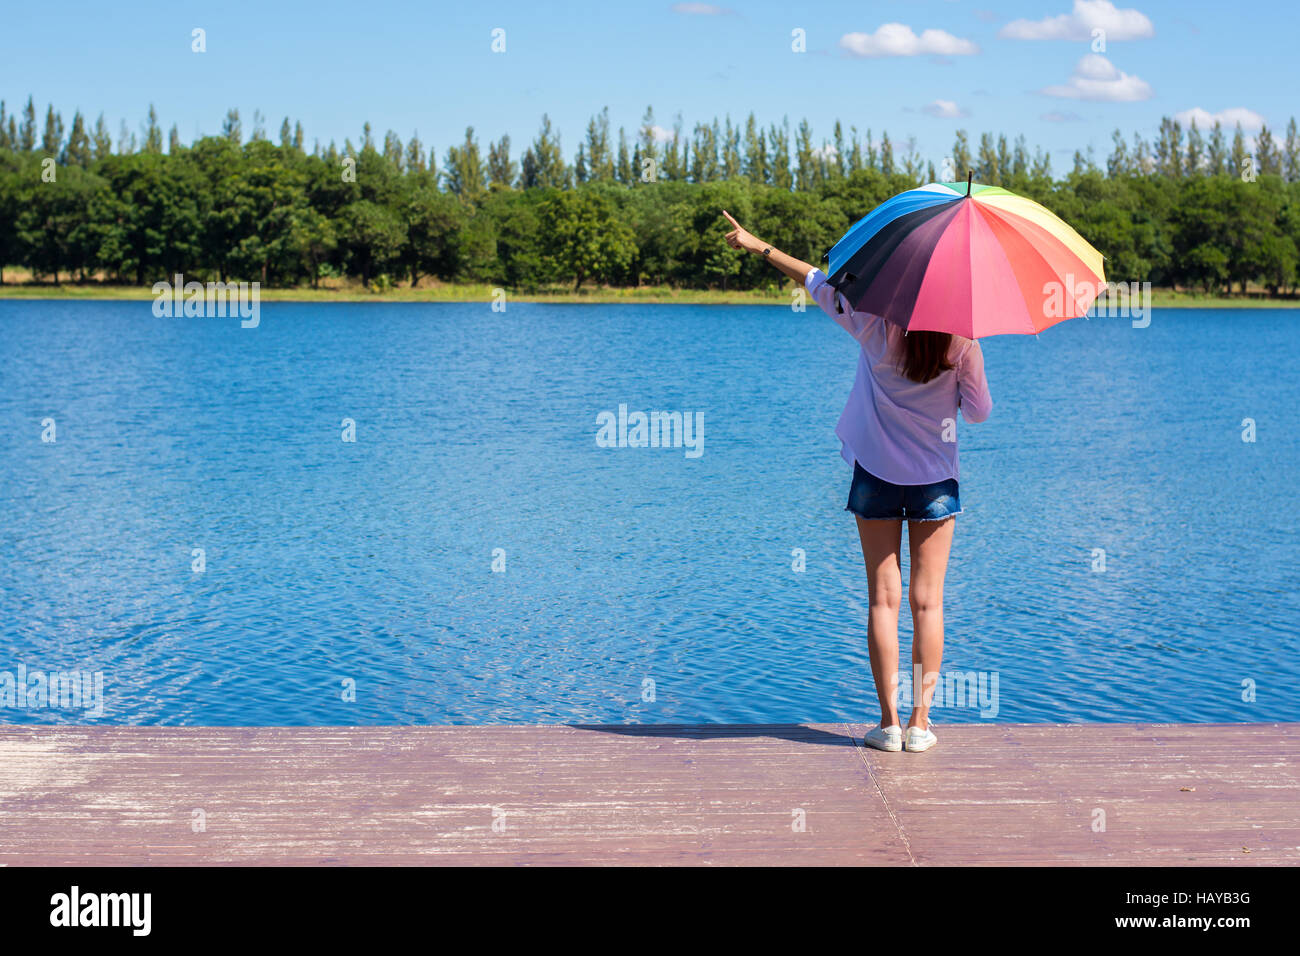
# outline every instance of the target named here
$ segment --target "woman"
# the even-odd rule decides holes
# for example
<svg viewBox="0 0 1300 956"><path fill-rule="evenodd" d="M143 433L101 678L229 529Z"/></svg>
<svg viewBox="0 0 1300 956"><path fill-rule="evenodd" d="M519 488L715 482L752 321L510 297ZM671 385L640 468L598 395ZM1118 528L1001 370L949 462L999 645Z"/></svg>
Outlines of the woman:
<svg viewBox="0 0 1300 956"><path fill-rule="evenodd" d="M868 639L871 664L881 709L881 722L866 734L866 744L885 751L901 751L905 743L897 709L899 656L897 628L902 591L900 554L902 523L907 521L910 552L909 598L913 622L914 706L907 725L906 750L930 750L938 741L930 727L929 710L940 671L943 646L943 584L959 505L956 415L959 406L966 422L984 422L992 408L979 342L943 333L923 331L908 333L879 317L852 309L846 299L829 285L822 271L757 239L724 211L733 228L725 239L733 247L762 255L784 274L805 286L816 302L861 344L854 385L835 432L842 440L842 454L854 469L847 507L856 517L868 580L869 606Z"/></svg>

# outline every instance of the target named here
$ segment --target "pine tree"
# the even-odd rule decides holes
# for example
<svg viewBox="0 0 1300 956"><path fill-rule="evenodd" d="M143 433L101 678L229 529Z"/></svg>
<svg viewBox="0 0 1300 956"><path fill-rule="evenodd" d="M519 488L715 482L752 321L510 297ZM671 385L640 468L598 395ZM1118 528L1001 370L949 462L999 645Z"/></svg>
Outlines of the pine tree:
<svg viewBox="0 0 1300 956"><path fill-rule="evenodd" d="M1256 160L1259 173L1277 175L1282 172L1282 159L1280 151L1266 123L1261 129L1256 139Z"/></svg>
<svg viewBox="0 0 1300 956"><path fill-rule="evenodd" d="M426 159L423 145L416 130L407 144L406 150L405 169L409 172L424 172L426 168Z"/></svg>
<svg viewBox="0 0 1300 956"><path fill-rule="evenodd" d="M608 181L614 179L614 165L609 138L609 112L607 106L600 113L590 119L586 131L585 153L587 169L589 179L599 181Z"/></svg>
<svg viewBox="0 0 1300 956"><path fill-rule="evenodd" d="M991 133L981 133L978 149L978 157L976 163L975 179L982 183L993 185L999 184L1001 180L1001 173L998 154Z"/></svg>
<svg viewBox="0 0 1300 956"><path fill-rule="evenodd" d="M973 171L972 160L967 130L959 129L956 133L952 151L953 175L955 180L965 180L968 171Z"/></svg>
<svg viewBox="0 0 1300 956"><path fill-rule="evenodd" d="M574 178L575 182L580 184L585 183L589 180L590 176L585 150L585 144L580 143L575 158L573 166Z"/></svg>
<svg viewBox="0 0 1300 956"><path fill-rule="evenodd" d="M1239 176L1246 168L1248 155L1246 151L1243 131L1239 121L1235 127L1229 159L1230 167L1228 171L1230 175Z"/></svg>
<svg viewBox="0 0 1300 956"><path fill-rule="evenodd" d="M1120 130L1116 128L1113 133L1112 138L1114 146L1111 154L1107 161L1107 175L1111 178L1116 178L1128 174L1131 170L1131 160L1127 144Z"/></svg>
<svg viewBox="0 0 1300 956"><path fill-rule="evenodd" d="M159 155L162 151L162 134L158 122L156 110L153 104L150 104L147 116L147 122L144 139L144 152Z"/></svg>
<svg viewBox="0 0 1300 956"><path fill-rule="evenodd" d="M1208 175L1218 175L1224 173L1228 155L1227 148L1221 122L1216 120L1212 129L1206 155L1206 171Z"/></svg>
<svg viewBox="0 0 1300 956"><path fill-rule="evenodd" d="M999 183L1006 183L1011 171L1012 160L1005 134L999 134L997 142L997 158L999 174Z"/></svg>
<svg viewBox="0 0 1300 956"><path fill-rule="evenodd" d="M1296 120L1294 116L1289 119L1282 155L1283 167L1283 174L1287 181L1292 182L1300 181L1300 135L1298 135Z"/></svg>
<svg viewBox="0 0 1300 956"><path fill-rule="evenodd" d="M14 148L15 144L11 142L6 127L7 119L4 100L0 100L0 149L11 150Z"/></svg>
<svg viewBox="0 0 1300 956"><path fill-rule="evenodd" d="M1162 117L1155 146L1155 159L1158 172L1165 177L1180 178L1183 174L1184 153L1181 126L1177 121L1167 117Z"/></svg>
<svg viewBox="0 0 1300 956"><path fill-rule="evenodd" d="M444 177L449 190L468 202L477 201L486 191L485 168L472 126L466 128L465 141L460 147L449 147L446 154Z"/></svg>
<svg viewBox="0 0 1300 956"><path fill-rule="evenodd" d="M811 190L818 184L819 178L816 166L812 141L812 128L805 117L800 123L796 135L796 174L795 185L798 190Z"/></svg>
<svg viewBox="0 0 1300 956"><path fill-rule="evenodd" d="M694 145L689 178L698 183L709 182L717 179L719 169L716 126L697 124L694 131Z"/></svg>
<svg viewBox="0 0 1300 956"><path fill-rule="evenodd" d="M179 152L182 148L177 125L174 123L170 130L169 135L168 154L173 155Z"/></svg>
<svg viewBox="0 0 1300 956"><path fill-rule="evenodd" d="M95 160L100 160L112 154L112 140L106 125L102 112L97 119L91 138L92 142L92 155Z"/></svg>
<svg viewBox="0 0 1300 956"><path fill-rule="evenodd" d="M59 161L60 165L87 168L92 160L91 142L86 130L83 116L78 109L74 115L68 138Z"/></svg>
<svg viewBox="0 0 1300 956"><path fill-rule="evenodd" d="M398 172L403 169L403 145L397 133L390 129L385 135L383 156Z"/></svg>
<svg viewBox="0 0 1300 956"><path fill-rule="evenodd" d="M293 137L293 145L296 150L302 153L304 145L304 133L300 121L295 121ZM316 147L315 152L319 153L319 141L316 141Z"/></svg>
<svg viewBox="0 0 1300 956"><path fill-rule="evenodd" d="M925 170L921 155L918 149L915 137L909 137L906 143L906 149L903 155L902 171L905 176L914 183L920 184Z"/></svg>
<svg viewBox="0 0 1300 956"><path fill-rule="evenodd" d="M770 173L767 152L766 134L758 129L754 114L751 112L747 120L744 135L744 155L743 172L753 183L770 183Z"/></svg>
<svg viewBox="0 0 1300 956"><path fill-rule="evenodd" d="M1199 176L1203 171L1205 156L1204 141L1193 116L1188 127L1185 170L1188 176Z"/></svg>
<svg viewBox="0 0 1300 956"><path fill-rule="evenodd" d="M521 162L521 187L525 189L536 187L561 187L567 184L568 174L563 157L559 135L553 131L549 116L544 113L538 136L526 152Z"/></svg>
<svg viewBox="0 0 1300 956"><path fill-rule="evenodd" d="M685 152L682 131L682 118L679 112L674 121L672 137L663 147L661 160L659 168L659 179L674 181L682 181L686 179L687 172Z"/></svg>
<svg viewBox="0 0 1300 956"><path fill-rule="evenodd" d="M895 171L895 165L892 145L887 132L882 132L879 167L882 173L886 175L892 175Z"/></svg>
<svg viewBox="0 0 1300 956"><path fill-rule="evenodd" d="M1017 180L1028 175L1030 162L1027 144L1024 134L1020 134L1016 140L1013 154L1011 176Z"/></svg>
<svg viewBox="0 0 1300 956"><path fill-rule="evenodd" d="M725 179L729 180L741 177L744 165L740 145L740 129L738 125L733 125L728 114L725 127L722 163L722 174Z"/></svg>
<svg viewBox="0 0 1300 956"><path fill-rule="evenodd" d="M292 132L289 121L289 117L285 116L280 127L280 145L282 149L288 149L291 145Z"/></svg>
<svg viewBox="0 0 1300 956"><path fill-rule="evenodd" d="M60 115L55 112L52 104L48 106L41 146L42 152L51 157L57 157L60 153L63 136L64 125Z"/></svg>
<svg viewBox="0 0 1300 956"><path fill-rule="evenodd" d="M619 133L619 143L616 170L616 174L618 181L626 185L632 184L635 180L633 162L628 150L628 141L625 129L620 126Z"/></svg>
<svg viewBox="0 0 1300 956"><path fill-rule="evenodd" d="M19 151L30 152L36 148L36 116L32 97L30 96L23 111L21 125L19 126L17 139Z"/></svg>
<svg viewBox="0 0 1300 956"><path fill-rule="evenodd" d="M239 145L242 141L242 126L238 108L229 109L223 122L221 135L236 145Z"/></svg>
<svg viewBox="0 0 1300 956"><path fill-rule="evenodd" d="M850 135L852 144L848 159L848 170L849 174L860 171L864 168L864 161L861 142L855 125L850 127Z"/></svg>
<svg viewBox="0 0 1300 956"><path fill-rule="evenodd" d="M770 180L772 186L789 191L793 186L791 164L789 122L788 117L783 117L782 126L771 125L769 133L770 151Z"/></svg>
<svg viewBox="0 0 1300 956"><path fill-rule="evenodd" d="M1033 179L1040 180L1050 179L1051 173L1050 155L1041 146L1036 149L1033 163L1031 169L1030 174Z"/></svg>
<svg viewBox="0 0 1300 956"><path fill-rule="evenodd" d="M507 190L512 188L518 176L518 166L510 157L510 139L509 135L503 135L497 143L489 145L488 172L489 186L494 190Z"/></svg>
<svg viewBox="0 0 1300 956"><path fill-rule="evenodd" d="M638 145L641 165L648 159L657 165L659 161L659 151L657 139L657 130L652 106L647 106L639 131ZM642 168L639 164L637 170L638 180L641 176Z"/></svg>

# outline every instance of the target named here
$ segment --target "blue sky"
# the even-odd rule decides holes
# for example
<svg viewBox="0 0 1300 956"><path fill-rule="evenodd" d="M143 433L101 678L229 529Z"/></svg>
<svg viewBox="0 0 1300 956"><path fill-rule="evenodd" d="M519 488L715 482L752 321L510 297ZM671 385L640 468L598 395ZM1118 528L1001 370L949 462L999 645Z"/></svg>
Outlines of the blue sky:
<svg viewBox="0 0 1300 956"><path fill-rule="evenodd" d="M239 107L247 134L257 108L274 138L284 115L302 121L308 142L358 138L363 121L370 120L378 141L390 127L406 140L415 129L440 155L473 124L481 143L509 133L516 158L549 112L570 158L591 115L608 105L613 126L635 131L648 104L666 128L679 110L686 128L717 115L743 119L752 109L763 124L808 117L818 138L829 137L835 118L901 143L914 136L923 157L940 165L958 128L1018 135L1053 151L1053 169L1064 170L1074 149L1094 146L1099 162L1108 153L1112 128L1152 135L1161 116L1199 110L1281 130L1300 109L1300 13L1280 0L1241 3L1063 0L1034 3L993 0L926 0L836 3L738 2L675 4L669 2L423 3L388 0L357 2L90 3L74 0L57 7L11 3L0 38L0 94L12 112L32 93L41 111L52 100L67 122L78 107L92 118L103 112L115 137L121 119L137 132L152 101L165 131L175 122L184 141L217 131L228 107ZM191 30L206 30L207 53L191 53ZM1092 52L1091 28L1107 29L1105 53ZM492 29L505 29L506 52L490 51ZM795 29L806 31L806 53L790 49Z"/></svg>

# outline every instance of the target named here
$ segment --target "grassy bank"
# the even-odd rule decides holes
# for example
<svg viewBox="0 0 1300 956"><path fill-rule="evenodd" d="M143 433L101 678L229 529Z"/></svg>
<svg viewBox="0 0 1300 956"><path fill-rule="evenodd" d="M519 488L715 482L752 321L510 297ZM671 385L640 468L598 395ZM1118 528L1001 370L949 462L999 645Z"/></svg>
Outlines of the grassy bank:
<svg viewBox="0 0 1300 956"><path fill-rule="evenodd" d="M531 293L507 292L507 301L570 304L613 304L790 305L791 287L730 291L720 290L680 289L664 286L628 288L592 286L575 292L570 288L554 288ZM404 285L377 292L354 283L338 283L315 288L262 288L259 297L266 302L492 302L494 287L486 284L429 284L414 288ZM93 283L57 284L9 280L0 286L0 299L153 300L151 288ZM1195 307L1200 308L1300 308L1300 298L1270 298L1262 294L1223 296L1208 296L1178 290L1152 289L1152 303L1159 308Z"/></svg>

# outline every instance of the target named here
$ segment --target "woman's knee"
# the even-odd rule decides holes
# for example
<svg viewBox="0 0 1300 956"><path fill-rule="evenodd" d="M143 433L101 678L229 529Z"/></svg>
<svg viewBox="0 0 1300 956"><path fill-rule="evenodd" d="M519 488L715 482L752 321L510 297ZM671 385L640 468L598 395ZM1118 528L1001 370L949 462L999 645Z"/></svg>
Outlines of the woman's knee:
<svg viewBox="0 0 1300 956"><path fill-rule="evenodd" d="M943 590L942 585L934 586L913 582L909 588L909 603L914 616L927 614L942 613L943 603Z"/></svg>
<svg viewBox="0 0 1300 956"><path fill-rule="evenodd" d="M901 606L902 596L901 579L887 579L869 582L869 603L872 608L891 610L897 612Z"/></svg>

